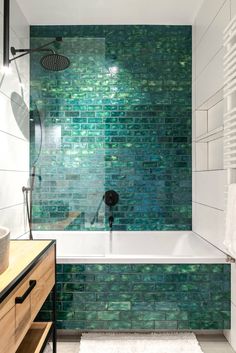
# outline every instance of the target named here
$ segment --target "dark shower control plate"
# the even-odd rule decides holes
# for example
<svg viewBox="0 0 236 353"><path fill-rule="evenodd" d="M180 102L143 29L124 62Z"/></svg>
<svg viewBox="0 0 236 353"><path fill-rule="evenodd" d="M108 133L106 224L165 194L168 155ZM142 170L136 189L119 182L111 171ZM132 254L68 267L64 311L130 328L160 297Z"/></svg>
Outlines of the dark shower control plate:
<svg viewBox="0 0 236 353"><path fill-rule="evenodd" d="M107 191L106 191L103 198L104 198L104 201L106 205L110 207L114 206L118 203L119 199L119 197L118 193L113 190L109 190Z"/></svg>

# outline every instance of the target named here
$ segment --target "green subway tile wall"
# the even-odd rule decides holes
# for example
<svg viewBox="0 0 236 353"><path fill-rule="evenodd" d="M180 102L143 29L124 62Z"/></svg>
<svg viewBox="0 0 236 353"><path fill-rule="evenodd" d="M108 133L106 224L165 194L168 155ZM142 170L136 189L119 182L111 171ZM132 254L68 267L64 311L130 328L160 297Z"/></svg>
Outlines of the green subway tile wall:
<svg viewBox="0 0 236 353"><path fill-rule="evenodd" d="M41 154L37 163L37 174L41 175L41 182L37 177L33 197L33 215L34 229L43 230L104 230L108 228L107 211L103 204L95 223L90 224L105 190L114 189L120 194L120 200L114 211L115 220L114 229L121 230L191 230L191 26L143 26L31 26L31 47L36 47L50 41L56 36L64 36L64 43L56 45L54 49L70 58L71 66L68 70L56 73L44 71L39 65L40 53L31 54L31 164L37 158L40 141L40 115L43 129L43 144Z"/></svg>
<svg viewBox="0 0 236 353"><path fill-rule="evenodd" d="M173 330L180 329L230 329L230 265L210 264L185 265L181 264L174 265L144 264L85 264L64 264L57 266L58 293L57 298L57 324L59 329L100 330L122 330L126 329L131 330L148 329L146 330L163 329ZM48 299L39 317L40 320L49 320L51 304Z"/></svg>

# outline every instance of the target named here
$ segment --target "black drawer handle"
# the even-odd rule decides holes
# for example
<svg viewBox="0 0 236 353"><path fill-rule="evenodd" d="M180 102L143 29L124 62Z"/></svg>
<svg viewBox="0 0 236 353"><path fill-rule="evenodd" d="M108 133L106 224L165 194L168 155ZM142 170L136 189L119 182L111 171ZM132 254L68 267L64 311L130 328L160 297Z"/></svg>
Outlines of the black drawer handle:
<svg viewBox="0 0 236 353"><path fill-rule="evenodd" d="M36 280L30 280L29 283L29 287L23 295L24 296L18 297L15 298L15 302L16 304L20 304L24 302L27 297L36 285L37 281L36 283Z"/></svg>

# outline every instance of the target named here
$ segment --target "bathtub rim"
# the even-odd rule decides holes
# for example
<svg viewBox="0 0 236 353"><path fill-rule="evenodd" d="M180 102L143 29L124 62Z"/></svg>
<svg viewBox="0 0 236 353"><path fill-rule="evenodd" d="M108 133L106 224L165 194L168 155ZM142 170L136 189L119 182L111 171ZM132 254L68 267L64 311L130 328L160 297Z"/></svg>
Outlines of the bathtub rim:
<svg viewBox="0 0 236 353"><path fill-rule="evenodd" d="M196 233L190 230L191 231L147 231L145 232L151 233L155 233L157 232L162 235L166 233L185 234L190 234L196 237L202 242L206 244L214 249L214 254L210 254L209 256L191 256L159 255L134 255L130 254L126 255L112 255L108 254L96 255L81 255L77 256L71 255L61 256L57 256L56 260L57 264L230 264L230 256L225 253L203 238ZM38 234L36 240L40 239L38 236L41 234L45 236L45 233L48 234L49 232L53 235L57 235L61 231L34 231L34 234ZM99 233L107 234L107 231L96 231ZM96 233L93 231L84 231L87 233ZM140 233L145 231L136 231L134 232ZM81 233L85 233L83 231L79 231ZM68 232L73 234L73 231ZM119 233L117 231L113 233ZM42 238L45 240L46 238Z"/></svg>
<svg viewBox="0 0 236 353"><path fill-rule="evenodd" d="M190 264L188 265L195 264L229 264L227 257L211 258L202 258L180 257L182 258L175 257L169 258L171 257L159 257L157 258L145 256L146 257L135 257L131 258L131 256L123 257L109 257L107 256L91 257L85 256L87 257L66 257L60 256L62 257L57 257L56 262L58 264L160 264L158 265L165 264Z"/></svg>

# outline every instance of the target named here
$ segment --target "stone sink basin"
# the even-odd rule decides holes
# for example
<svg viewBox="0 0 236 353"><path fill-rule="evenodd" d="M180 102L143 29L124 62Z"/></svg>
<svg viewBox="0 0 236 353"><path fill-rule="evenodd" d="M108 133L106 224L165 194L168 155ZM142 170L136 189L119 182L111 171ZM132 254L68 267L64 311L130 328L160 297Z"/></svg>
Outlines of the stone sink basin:
<svg viewBox="0 0 236 353"><path fill-rule="evenodd" d="M4 227L0 227L0 274L2 273L8 268L9 264L9 255L10 237L10 233L9 229Z"/></svg>

